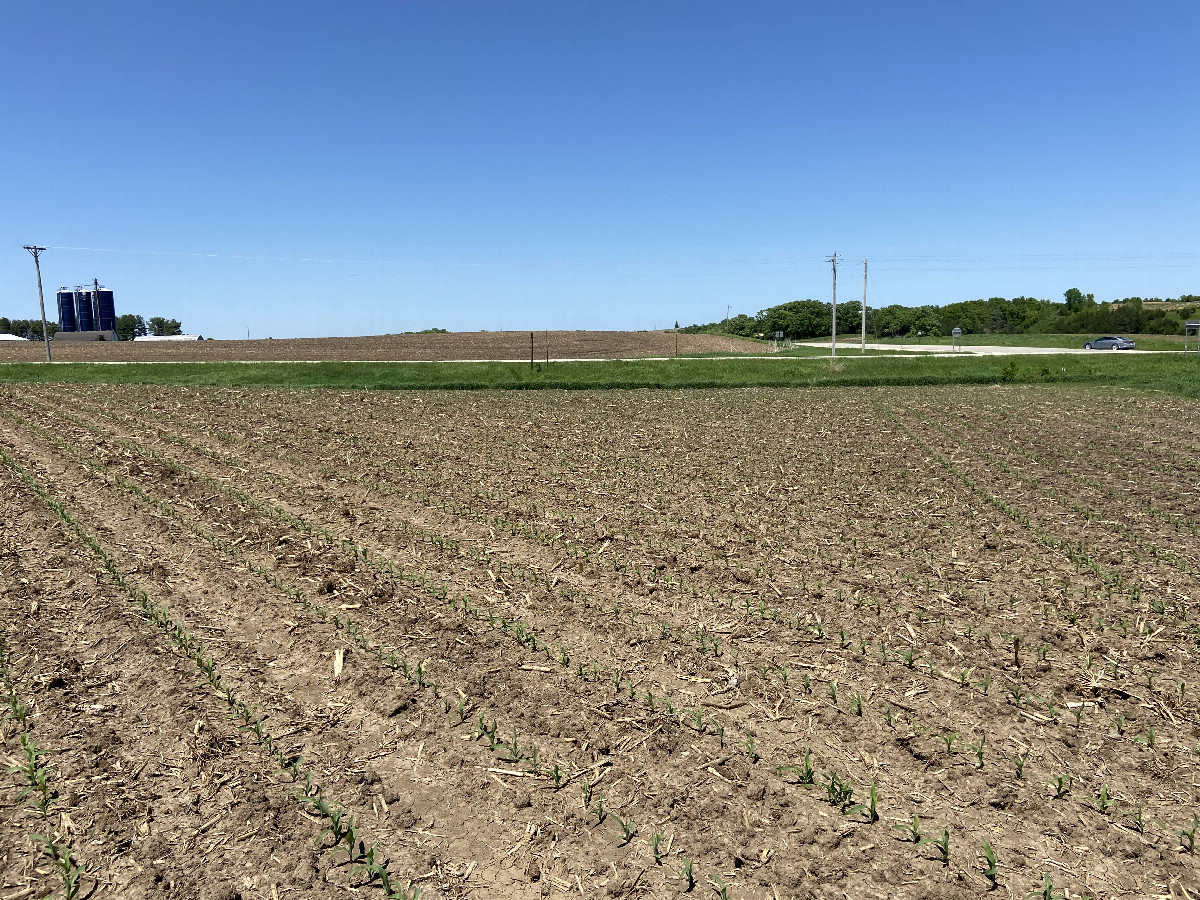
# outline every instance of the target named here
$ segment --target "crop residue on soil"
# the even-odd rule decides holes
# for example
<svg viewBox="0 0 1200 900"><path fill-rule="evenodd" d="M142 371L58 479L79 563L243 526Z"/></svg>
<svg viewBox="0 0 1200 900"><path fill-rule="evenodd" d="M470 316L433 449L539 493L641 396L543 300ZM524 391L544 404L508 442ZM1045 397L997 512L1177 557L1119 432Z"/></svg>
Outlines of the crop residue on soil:
<svg viewBox="0 0 1200 900"><path fill-rule="evenodd" d="M24 385L0 387L0 596L4 617L0 895L38 898L69 887L126 897L385 897L489 897L646 896L966 898L999 888L1011 896L1194 896L1200 701L1197 498L1200 445L1189 400L1032 387L641 392L405 393Z"/></svg>

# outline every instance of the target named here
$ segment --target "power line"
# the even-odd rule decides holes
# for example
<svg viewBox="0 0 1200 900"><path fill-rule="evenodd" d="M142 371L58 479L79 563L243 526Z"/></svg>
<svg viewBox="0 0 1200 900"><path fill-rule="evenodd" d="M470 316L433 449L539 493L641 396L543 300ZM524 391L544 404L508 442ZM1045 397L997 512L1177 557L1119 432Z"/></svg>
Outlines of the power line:
<svg viewBox="0 0 1200 900"><path fill-rule="evenodd" d="M51 353L46 319L39 257L47 248L34 245L23 245L23 248L30 252L35 261L35 268L37 272L37 278L41 316L43 331L42 331L47 363L51 362Z"/></svg>
<svg viewBox="0 0 1200 900"><path fill-rule="evenodd" d="M831 357L836 356L836 338L837 330L836 307L836 286L838 257L836 251L832 257L825 258L832 263L832 301L831 308L832 312L831 329Z"/></svg>

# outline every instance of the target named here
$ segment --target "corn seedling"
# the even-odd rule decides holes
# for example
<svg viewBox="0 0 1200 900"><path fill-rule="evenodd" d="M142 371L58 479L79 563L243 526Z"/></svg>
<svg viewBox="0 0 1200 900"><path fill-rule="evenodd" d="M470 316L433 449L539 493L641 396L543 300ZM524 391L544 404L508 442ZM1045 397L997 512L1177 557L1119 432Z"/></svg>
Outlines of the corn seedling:
<svg viewBox="0 0 1200 900"><path fill-rule="evenodd" d="M848 781L842 779L836 771L831 771L825 784L827 795L827 802L844 813L852 806L854 789Z"/></svg>
<svg viewBox="0 0 1200 900"><path fill-rule="evenodd" d="M895 729L893 711L891 705L887 704L884 710L884 714L885 720L888 726Z"/></svg>
<svg viewBox="0 0 1200 900"><path fill-rule="evenodd" d="M949 839L949 834L948 829L943 829L940 838L923 838L917 842L919 845L930 844L934 846L944 867L948 866L950 860Z"/></svg>
<svg viewBox="0 0 1200 900"><path fill-rule="evenodd" d="M1114 722L1114 726L1115 730L1118 735L1123 735L1125 730L1126 718L1123 714L1119 714Z"/></svg>
<svg viewBox="0 0 1200 900"><path fill-rule="evenodd" d="M656 864L661 866L665 851L662 846L665 836L662 831L652 834L652 851Z"/></svg>
<svg viewBox="0 0 1200 900"><path fill-rule="evenodd" d="M17 803L28 797L32 797L31 802L38 806L44 816L52 800L48 780L50 768L42 764L42 758L49 754L45 750L38 748L32 736L27 732L23 732L18 739L25 757L24 763L12 767L8 770L10 774L23 774L29 783L17 797Z"/></svg>
<svg viewBox="0 0 1200 900"><path fill-rule="evenodd" d="M919 817L915 814L913 814L911 823L900 825L892 825L892 829L902 832L912 843L919 844L923 840Z"/></svg>
<svg viewBox="0 0 1200 900"><path fill-rule="evenodd" d="M78 865L67 846L58 844L53 838L34 834L33 839L41 843L43 852L50 860L54 868L58 870L63 882L62 897L66 900L73 900L78 896L80 888L80 880L85 872L86 866Z"/></svg>
<svg viewBox="0 0 1200 900"><path fill-rule="evenodd" d="M693 862L685 857L682 861L682 866L679 878L685 882L684 892L689 892L695 888L695 880L693 870Z"/></svg>
<svg viewBox="0 0 1200 900"><path fill-rule="evenodd" d="M584 781L581 786L581 792L583 804L585 808L591 805L594 789L593 783L589 781Z"/></svg>
<svg viewBox="0 0 1200 900"><path fill-rule="evenodd" d="M958 732L953 732L941 736L941 740L945 741L947 754L952 754L956 752L953 747L958 738Z"/></svg>
<svg viewBox="0 0 1200 900"><path fill-rule="evenodd" d="M1175 832L1180 836L1182 849L1186 852L1191 853L1195 852L1196 835L1198 830L1200 830L1200 817L1194 816L1190 828L1179 829Z"/></svg>
<svg viewBox="0 0 1200 900"><path fill-rule="evenodd" d="M603 823L607 817L607 812L604 808L602 793L597 799L597 806L596 810L597 818L597 824L603 824Z"/></svg>
<svg viewBox="0 0 1200 900"><path fill-rule="evenodd" d="M982 851L980 858L987 864L982 873L984 877L988 880L990 884L989 889L995 889L999 884L999 877L996 856L990 844L986 840L982 842Z"/></svg>
<svg viewBox="0 0 1200 900"><path fill-rule="evenodd" d="M867 817L868 822L875 823L880 819L877 810L877 789L874 781L872 781L869 788L869 795L866 804L855 804L845 811L846 816L861 813Z"/></svg>
<svg viewBox="0 0 1200 900"><path fill-rule="evenodd" d="M629 843L637 833L636 824L632 818L623 821L618 815L617 820L622 829L622 839L617 846L623 846Z"/></svg>
<svg viewBox="0 0 1200 900"><path fill-rule="evenodd" d="M968 745L968 749L972 751L976 756L975 768L982 770L984 766L984 758L986 735L981 735L980 742L976 745Z"/></svg>
<svg viewBox="0 0 1200 900"><path fill-rule="evenodd" d="M711 884L721 900L728 900L728 887L726 883L720 875L715 875Z"/></svg>
<svg viewBox="0 0 1200 900"><path fill-rule="evenodd" d="M1064 775L1058 775L1049 785L1055 789L1054 799L1061 799L1066 796L1069 792L1073 784L1073 777Z"/></svg>
<svg viewBox="0 0 1200 900"><path fill-rule="evenodd" d="M1115 806L1115 802L1109 798L1108 791L1106 785L1101 785L1096 801L1096 808L1102 814L1106 814L1112 810Z"/></svg>
<svg viewBox="0 0 1200 900"><path fill-rule="evenodd" d="M1155 748L1156 733L1153 725L1148 725L1146 733L1136 738L1135 741L1139 743L1144 743L1147 747L1151 749Z"/></svg>
<svg viewBox="0 0 1200 900"><path fill-rule="evenodd" d="M1027 751L1014 757L1014 762L1018 779L1024 779L1024 769L1031 751Z"/></svg>
<svg viewBox="0 0 1200 900"><path fill-rule="evenodd" d="M851 709L854 715L861 717L863 716L862 708L862 703L860 695L856 692L851 702Z"/></svg>
<svg viewBox="0 0 1200 900"><path fill-rule="evenodd" d="M1041 890L1032 893L1027 896L1032 897L1036 897L1042 900L1064 900L1064 895L1054 889L1052 881L1048 873L1043 873L1043 884Z"/></svg>
<svg viewBox="0 0 1200 900"><path fill-rule="evenodd" d="M755 740L753 734L747 733L745 739L741 745L745 753L752 763L756 762L761 758L756 746Z"/></svg>

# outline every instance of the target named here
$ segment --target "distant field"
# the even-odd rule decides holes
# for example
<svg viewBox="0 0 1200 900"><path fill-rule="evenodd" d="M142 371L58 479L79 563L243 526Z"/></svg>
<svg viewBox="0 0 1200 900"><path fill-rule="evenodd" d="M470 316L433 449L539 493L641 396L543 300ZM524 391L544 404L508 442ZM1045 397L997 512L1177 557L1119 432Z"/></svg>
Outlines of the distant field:
<svg viewBox="0 0 1200 900"><path fill-rule="evenodd" d="M484 362L289 362L132 363L127 365L23 363L0 365L0 382L135 384L407 390L496 388L509 390L649 388L786 387L1028 383L1050 383L1124 387L1163 391L1200 398L1200 359L1179 354L1098 353L1092 354L1052 354L1033 356L840 356L836 359L781 356L540 363Z"/></svg>
<svg viewBox="0 0 1200 900"><path fill-rule="evenodd" d="M140 342L50 343L55 361L87 362L260 361L383 361L530 360L530 331L508 332L463 332L440 334L405 334L352 337L180 342ZM625 359L723 353L763 353L764 344L716 335L692 335L663 331L533 331L533 354L536 359ZM42 344L33 342L0 342L0 362L35 362L45 358Z"/></svg>

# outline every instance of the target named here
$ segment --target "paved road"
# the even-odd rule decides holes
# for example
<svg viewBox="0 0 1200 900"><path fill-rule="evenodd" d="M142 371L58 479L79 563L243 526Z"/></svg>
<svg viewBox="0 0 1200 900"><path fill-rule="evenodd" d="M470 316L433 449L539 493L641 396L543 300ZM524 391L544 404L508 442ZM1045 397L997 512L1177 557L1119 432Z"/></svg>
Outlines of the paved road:
<svg viewBox="0 0 1200 900"><path fill-rule="evenodd" d="M1030 347L989 345L964 345L960 351L954 351L946 345L873 343L868 341L865 348L869 351L891 351L914 352L956 356L969 355L1034 355L1057 354L1093 354L1110 353L1113 351L1090 350L1079 348ZM830 342L799 342L801 346L830 349ZM861 346L859 342L841 343L838 348L856 352ZM1148 352L1176 352L1174 351L1132 351L1141 353Z"/></svg>

